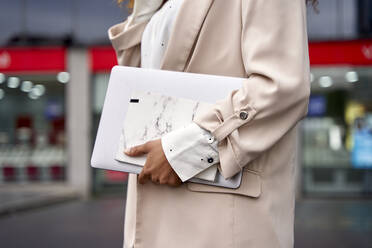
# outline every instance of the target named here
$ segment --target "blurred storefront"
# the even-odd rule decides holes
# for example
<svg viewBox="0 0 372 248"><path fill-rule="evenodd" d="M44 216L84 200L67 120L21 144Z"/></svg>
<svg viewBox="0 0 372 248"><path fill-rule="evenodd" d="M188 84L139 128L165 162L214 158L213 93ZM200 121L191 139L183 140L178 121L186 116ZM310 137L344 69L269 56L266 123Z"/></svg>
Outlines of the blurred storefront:
<svg viewBox="0 0 372 248"><path fill-rule="evenodd" d="M0 49L0 171L0 183L64 182L66 178L67 155L66 148L65 117L65 84L68 80L69 74L65 71L66 49L62 47L54 48L34 48Z"/></svg>
<svg viewBox="0 0 372 248"><path fill-rule="evenodd" d="M86 143L87 135L82 135L83 142L76 142L76 138L82 140L74 133L79 133L81 128L73 122L80 121L75 112L87 93L79 92L80 96L73 93L77 85L84 85L79 83L80 68L74 71L74 80L72 80L69 67L79 61L79 52L70 53L69 49L61 46L57 47L45 46L30 47L8 47L0 48L0 178L1 192L3 199L0 211L4 211L13 204L19 207L29 204L35 204L35 199L41 202L53 202L80 196L87 197L90 193L90 171L87 165L89 159L81 159L88 156L88 149L84 149ZM82 130L89 127L83 120L82 125ZM85 66L79 66L83 72Z"/></svg>
<svg viewBox="0 0 372 248"><path fill-rule="evenodd" d="M302 124L302 178L303 192L308 195L345 196L358 196L369 195L372 191L372 66L372 42L368 40L361 40L357 41L331 42L310 43L310 58L312 66L311 85L311 95L307 117Z"/></svg>
<svg viewBox="0 0 372 248"><path fill-rule="evenodd" d="M0 49L0 167L0 184L30 184L44 182L58 182L75 187L84 194L99 193L115 190L123 190L127 177L127 173L91 169L89 165L90 153L93 146L108 83L110 70L116 63L115 53L109 45L77 48L8 48ZM368 196L372 189L372 73L372 40L356 40L358 41L310 42L310 50L312 91L307 118L300 123L299 164L301 192L307 195L344 196ZM17 61L17 57L23 55L22 63Z"/></svg>

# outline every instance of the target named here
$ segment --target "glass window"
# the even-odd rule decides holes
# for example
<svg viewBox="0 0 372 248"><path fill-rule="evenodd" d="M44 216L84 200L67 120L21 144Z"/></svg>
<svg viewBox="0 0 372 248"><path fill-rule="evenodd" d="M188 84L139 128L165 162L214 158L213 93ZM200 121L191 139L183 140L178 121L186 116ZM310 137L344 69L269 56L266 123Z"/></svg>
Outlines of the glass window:
<svg viewBox="0 0 372 248"><path fill-rule="evenodd" d="M368 67L359 67L355 68L343 67L334 68L329 67L312 68L312 91L309 104L308 117L302 122L303 138L302 161L304 172L304 189L306 193L361 193L370 191L369 173L372 166L372 70Z"/></svg>
<svg viewBox="0 0 372 248"><path fill-rule="evenodd" d="M0 72L0 182L6 183L56 182L65 180L66 163L65 104L65 84L58 81L56 75L6 75Z"/></svg>

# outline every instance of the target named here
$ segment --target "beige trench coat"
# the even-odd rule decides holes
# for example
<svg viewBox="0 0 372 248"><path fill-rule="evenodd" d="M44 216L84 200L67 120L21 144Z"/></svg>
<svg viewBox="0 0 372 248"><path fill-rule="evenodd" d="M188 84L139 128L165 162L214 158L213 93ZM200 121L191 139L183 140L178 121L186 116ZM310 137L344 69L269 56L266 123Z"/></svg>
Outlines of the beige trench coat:
<svg viewBox="0 0 372 248"><path fill-rule="evenodd" d="M306 9L305 0L185 0L176 19L175 25L160 69L240 77L244 78L242 88L228 94L214 105L209 111L196 115L193 121L212 132L220 142L218 146L220 158L219 170L226 179L243 170L242 185L237 189L229 189L190 183L185 183L177 188L148 183L144 185L137 184L137 175L129 175L125 228L125 247L165 248L170 247L212 248L247 247L258 248L293 247L296 141L296 123L306 115L310 90L308 49L306 23ZM140 43L142 34L147 22L140 23L123 32L126 21L109 28L109 36L116 51L119 65L140 67ZM241 111L248 112L248 119L240 118Z"/></svg>

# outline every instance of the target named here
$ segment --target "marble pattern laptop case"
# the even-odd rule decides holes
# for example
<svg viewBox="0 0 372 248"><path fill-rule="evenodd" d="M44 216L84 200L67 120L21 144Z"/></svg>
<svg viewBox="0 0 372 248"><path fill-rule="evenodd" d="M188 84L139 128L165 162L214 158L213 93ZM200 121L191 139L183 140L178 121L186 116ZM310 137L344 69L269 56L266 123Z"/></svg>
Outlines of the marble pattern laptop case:
<svg viewBox="0 0 372 248"><path fill-rule="evenodd" d="M123 152L126 147L130 147L142 144L150 140L161 138L164 134L187 125L191 123L196 112L209 107L209 103L200 102L184 98L180 98L163 95L154 92L138 91L132 93L125 120L123 126L117 152L115 159L119 161L131 163L143 166L146 160L146 156L136 157L127 156ZM194 177L204 180L214 181L217 173L217 165L213 165Z"/></svg>

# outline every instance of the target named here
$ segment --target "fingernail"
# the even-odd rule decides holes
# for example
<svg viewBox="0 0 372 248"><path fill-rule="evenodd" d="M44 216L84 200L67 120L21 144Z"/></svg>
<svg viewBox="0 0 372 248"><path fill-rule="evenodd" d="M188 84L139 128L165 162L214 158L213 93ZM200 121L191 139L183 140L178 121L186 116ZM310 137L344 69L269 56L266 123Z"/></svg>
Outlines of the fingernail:
<svg viewBox="0 0 372 248"><path fill-rule="evenodd" d="M127 148L123 151L127 154L131 153L130 152L130 148Z"/></svg>

